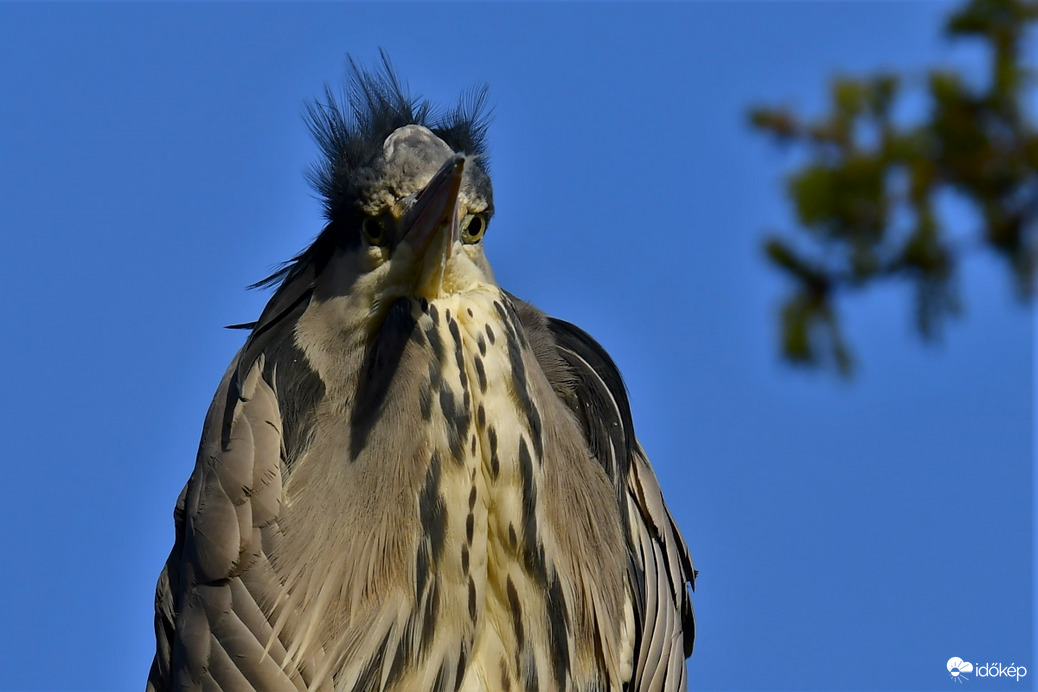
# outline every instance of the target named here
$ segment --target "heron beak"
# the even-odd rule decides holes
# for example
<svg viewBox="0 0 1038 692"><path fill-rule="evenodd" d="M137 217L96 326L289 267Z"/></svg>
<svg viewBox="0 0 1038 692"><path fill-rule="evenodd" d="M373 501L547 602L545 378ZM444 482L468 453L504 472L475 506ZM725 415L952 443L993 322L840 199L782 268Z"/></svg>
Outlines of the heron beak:
<svg viewBox="0 0 1038 692"><path fill-rule="evenodd" d="M465 162L465 156L456 154L447 161L424 188L418 193L414 203L403 218L404 241L410 246L418 262L414 276L416 293L432 299L442 294L444 289L444 281L454 246L460 239L459 194Z"/></svg>
<svg viewBox="0 0 1038 692"><path fill-rule="evenodd" d="M418 256L426 255L435 238L442 235L446 241L442 253L442 259L449 259L454 245L460 237L458 206L458 198L465 162L465 155L457 154L449 159L418 194L415 202L403 219L406 240ZM446 229L446 234L437 233L441 229Z"/></svg>

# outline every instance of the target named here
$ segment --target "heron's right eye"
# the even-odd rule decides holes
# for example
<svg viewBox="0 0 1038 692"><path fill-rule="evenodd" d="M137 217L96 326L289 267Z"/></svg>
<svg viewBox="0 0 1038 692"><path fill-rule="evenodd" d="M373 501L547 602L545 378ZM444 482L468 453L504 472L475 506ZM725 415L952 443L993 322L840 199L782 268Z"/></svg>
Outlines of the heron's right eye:
<svg viewBox="0 0 1038 692"><path fill-rule="evenodd" d="M473 244L479 242L486 230L488 224L487 215L484 213L469 214L462 222L461 238L465 244Z"/></svg>
<svg viewBox="0 0 1038 692"><path fill-rule="evenodd" d="M367 216L362 220L362 231L366 239L371 245L384 246L388 244L389 236L384 218Z"/></svg>

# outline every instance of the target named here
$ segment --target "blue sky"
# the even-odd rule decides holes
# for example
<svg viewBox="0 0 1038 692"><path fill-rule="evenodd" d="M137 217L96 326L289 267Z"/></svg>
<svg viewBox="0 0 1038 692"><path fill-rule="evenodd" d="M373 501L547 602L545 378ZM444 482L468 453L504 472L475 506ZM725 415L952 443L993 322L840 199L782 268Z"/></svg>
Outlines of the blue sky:
<svg viewBox="0 0 1038 692"><path fill-rule="evenodd" d="M172 542L172 507L193 465L202 418L221 375L244 336L221 326L254 319L267 296L244 288L301 248L321 229L320 210L302 175L317 154L300 117L303 103L340 77L347 52L371 67L384 46L414 93L451 105L463 89L486 81L495 113L490 135L497 213L485 243L502 286L593 333L614 356L627 380L638 430L701 572L695 599L699 634L689 673L693 690L957 689L944 668L949 657L1033 667L1033 313L1016 302L1003 267L983 253L965 262L961 290L968 312L933 346L913 336L910 295L904 286L885 287L845 302L845 326L861 363L853 384L788 369L776 356L775 310L787 287L758 252L765 230L791 227L780 178L792 160L745 126L750 104L784 102L818 114L832 74L956 64L977 71L980 53L947 45L938 32L949 3L776 3L403 5L157 4L0 5L0 276L1 358L8 363L0 409L4 445L5 525L0 534L0 689L140 690L153 652L153 585ZM970 689L1029 689L1031 676L1017 684L970 679Z"/></svg>

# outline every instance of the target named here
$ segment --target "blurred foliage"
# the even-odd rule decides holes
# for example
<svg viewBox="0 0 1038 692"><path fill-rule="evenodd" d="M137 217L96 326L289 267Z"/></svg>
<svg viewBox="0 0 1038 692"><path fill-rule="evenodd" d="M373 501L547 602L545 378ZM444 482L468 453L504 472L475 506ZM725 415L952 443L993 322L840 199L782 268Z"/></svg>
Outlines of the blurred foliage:
<svg viewBox="0 0 1038 692"><path fill-rule="evenodd" d="M753 108L749 116L753 127L805 155L806 162L788 177L788 190L800 227L795 234L770 234L763 245L769 260L793 280L795 288L781 309L782 353L791 363L831 366L844 375L851 373L854 361L842 335L834 302L837 296L891 279L906 281L914 288L916 324L923 338L936 336L945 318L961 310L956 288L957 267L964 253L987 247L1004 259L1022 300L1031 300L1035 285L1036 226L1038 222L1038 135L1022 104L1033 92L1034 73L1020 62L1021 45L1029 25L1038 18L1038 2L1022 0L970 0L947 19L946 36L981 41L991 56L984 86L971 86L960 73L943 69L932 69L924 80L929 112L926 120L906 127L895 121L894 110L908 80L893 74L877 74L861 78L837 78L832 82L830 114L818 120L806 121L785 108ZM982 225L971 239L953 238L939 210L938 197L949 192L973 206Z"/></svg>

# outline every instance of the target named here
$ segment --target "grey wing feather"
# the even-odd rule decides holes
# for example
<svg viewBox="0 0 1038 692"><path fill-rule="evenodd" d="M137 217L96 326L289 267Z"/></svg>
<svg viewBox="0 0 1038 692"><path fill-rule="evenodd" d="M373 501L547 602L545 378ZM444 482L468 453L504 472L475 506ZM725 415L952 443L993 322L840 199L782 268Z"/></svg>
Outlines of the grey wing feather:
<svg viewBox="0 0 1038 692"><path fill-rule="evenodd" d="M692 652L695 631L694 614L686 583L694 587L695 573L687 547L664 502L658 482L639 444L631 468L628 486L633 507L641 515L632 528L636 550L637 562L641 566L647 603L645 620L636 654L636 662L632 688L639 690L661 690L684 689L685 671L684 661ZM654 602L655 616L650 614Z"/></svg>
<svg viewBox="0 0 1038 692"><path fill-rule="evenodd" d="M277 580L267 558L277 535L277 518L280 510L283 451L280 417L275 393L262 377L263 357L259 356L238 390L237 380L238 358L229 366L208 413L194 471L174 510L177 537L156 589L156 654L147 684L147 690L196 689L245 689L288 690L305 689L305 681L299 671L283 671L280 664L284 649L272 637L269 596L277 591Z"/></svg>
<svg viewBox="0 0 1038 692"><path fill-rule="evenodd" d="M628 516L627 539L629 544L630 572L635 604L636 635L634 668L628 690L685 690L686 684L685 658L692 654L695 626L689 587L694 587L695 573L687 546L663 500L662 491L645 454L635 437L629 403L620 373L607 353L592 337L570 323L544 316L539 310L512 297L538 359L560 399L574 412L593 454L613 481L622 516Z"/></svg>

